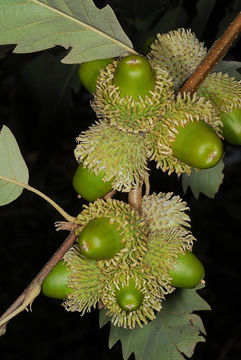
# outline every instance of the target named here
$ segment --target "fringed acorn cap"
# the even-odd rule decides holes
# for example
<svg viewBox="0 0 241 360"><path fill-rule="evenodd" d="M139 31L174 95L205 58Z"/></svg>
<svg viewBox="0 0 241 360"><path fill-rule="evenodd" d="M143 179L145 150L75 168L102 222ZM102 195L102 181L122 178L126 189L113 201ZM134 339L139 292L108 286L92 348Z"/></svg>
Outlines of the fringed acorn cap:
<svg viewBox="0 0 241 360"><path fill-rule="evenodd" d="M113 179L112 185L113 189L126 192L130 191L133 188L137 187L148 174L147 161L148 160L147 141L143 134L131 134L127 132L124 132L112 126L105 120L91 126L87 131L83 131L76 139L78 143L75 149L75 156L77 161L83 163L83 167L86 167L97 175L100 171L104 171L105 175L102 181L108 181Z"/></svg>
<svg viewBox="0 0 241 360"><path fill-rule="evenodd" d="M156 277L156 280L160 286L162 292L170 293L175 290L170 284L171 278L169 272L172 268L179 254L184 254L186 250L191 250L195 239L190 231L182 227L174 227L172 228L168 227L160 231L150 232L147 245L148 249L144 258L143 262L149 265L151 269L152 274Z"/></svg>
<svg viewBox="0 0 241 360"><path fill-rule="evenodd" d="M150 91L144 98L140 97L139 101L130 96L121 97L118 86L112 84L118 61L115 61L107 66L106 69L101 71L97 81L96 90L92 104L94 110L99 118L106 118L110 124L116 126L118 129L129 132L134 133L144 132L149 130L153 127L165 110L166 104L170 102L171 95L173 94L173 86L171 80L168 76L167 72L158 65L154 65L153 69L155 73L156 79L154 91Z"/></svg>
<svg viewBox="0 0 241 360"><path fill-rule="evenodd" d="M179 196L173 196L173 193L169 192L170 193L162 193L147 195L143 196L142 201L142 216L145 220L149 229L153 232L157 231L161 231L164 229L178 227L182 226L186 227L190 227L190 219L185 211L190 209L187 206L186 202L182 200Z"/></svg>
<svg viewBox="0 0 241 360"><path fill-rule="evenodd" d="M218 113L222 112L227 113L231 112L234 108L241 108L241 83L237 81L232 77L231 78L228 74L224 74L220 73L213 73L206 77L197 90L199 96L203 96L210 100L213 106L217 111Z"/></svg>
<svg viewBox="0 0 241 360"><path fill-rule="evenodd" d="M77 217L76 222L82 226L76 229L76 234L79 235L83 226L84 226L90 221L97 218L108 218L112 222L119 224L119 228L118 230L121 236L124 247L116 255L109 259L98 261L98 266L103 272L112 270L115 271L117 266L125 268L131 266L135 266L144 257L146 250L147 228L145 223L136 210L132 209L130 205L121 201L113 199L109 199L106 201L99 199L94 202L89 204L88 206L84 205L84 209Z"/></svg>
<svg viewBox="0 0 241 360"><path fill-rule="evenodd" d="M141 265L132 269L128 269L124 272L118 269L114 272L109 274L109 280L101 299L104 306L107 310L107 315L109 315L113 324L119 326L132 329L137 325L141 327L156 317L156 312L161 310L161 302L165 295L160 291L160 287L151 273L148 265ZM136 288L142 293L143 298L139 307L133 311L126 311L120 307L116 299L116 294L122 287L129 286L131 281L134 282Z"/></svg>
<svg viewBox="0 0 241 360"><path fill-rule="evenodd" d="M192 33L190 29L184 29L182 28L177 30L171 31L166 34L157 34L157 38L153 44L151 44L151 49L147 56L148 60L153 64L157 64L167 71L169 76L172 78L175 91L189 78L199 65L206 55L207 51L203 44L196 37L194 33Z"/></svg>
<svg viewBox="0 0 241 360"><path fill-rule="evenodd" d="M170 174L175 171L179 175L184 172L189 174L191 171L191 167L175 158L173 155L172 144L175 140L175 138L178 133L178 126L183 128L191 122L196 121L204 121L211 126L218 136L222 137L222 123L219 118L218 118L214 109L209 101L202 97L198 97L196 93L194 95L190 95L190 93L185 93L182 95L178 94L175 100L171 104L167 106L166 113L149 134L149 140L152 150L151 160L155 160L157 163L157 168L161 168L162 171L166 171Z"/></svg>
<svg viewBox="0 0 241 360"><path fill-rule="evenodd" d="M105 286L104 282L105 278L98 267L96 261L85 258L80 252L77 246L73 246L70 250L68 250L64 257L64 260L67 266L71 271L68 280L68 287L72 288L73 290L68 296L63 305L67 311L78 311L82 315L86 312L90 312L92 307L95 308L99 301L100 301L101 295Z"/></svg>

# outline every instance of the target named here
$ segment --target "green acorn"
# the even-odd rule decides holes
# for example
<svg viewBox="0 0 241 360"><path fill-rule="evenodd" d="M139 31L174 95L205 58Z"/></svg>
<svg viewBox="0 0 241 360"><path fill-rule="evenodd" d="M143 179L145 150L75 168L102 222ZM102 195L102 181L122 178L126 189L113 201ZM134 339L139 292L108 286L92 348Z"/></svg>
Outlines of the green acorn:
<svg viewBox="0 0 241 360"><path fill-rule="evenodd" d="M147 247L148 249L144 258L143 263L148 264L151 268L151 273L155 276L158 283L163 294L167 294L173 292L174 290L171 284L171 279L170 270L172 269L178 255L180 254L184 254L186 250L191 250L195 239L192 234L191 231L179 226L172 228L168 227L165 229L162 227L160 231L150 232L148 239Z"/></svg>
<svg viewBox="0 0 241 360"><path fill-rule="evenodd" d="M178 90L185 81L189 78L199 65L206 55L207 51L203 43L199 42L194 33L192 33L190 29L184 29L182 28L177 30L171 31L166 34L158 34L156 39L151 46L151 51L146 55L151 64L157 64L167 71L170 78L172 79L175 90Z"/></svg>
<svg viewBox="0 0 241 360"><path fill-rule="evenodd" d="M134 133L142 133L151 129L165 111L166 104L170 102L173 94L173 90L172 83L166 71L157 65L152 68L148 62L143 56L132 55L117 61L115 61L108 65L105 70L101 71L96 87L96 91L92 105L93 108L99 118L104 118L108 120L110 124L124 131ZM140 64L141 69L137 70Z"/></svg>
<svg viewBox="0 0 241 360"><path fill-rule="evenodd" d="M75 150L75 156L77 161L83 164L88 170L93 172L97 176L102 173L105 176L101 179L105 182L112 182L113 189L126 192L138 186L148 174L147 162L148 160L148 148L147 139L141 134L131 134L127 132L124 132L108 124L108 122L104 120L91 126L88 130L81 133L77 139L78 143Z"/></svg>
<svg viewBox="0 0 241 360"><path fill-rule="evenodd" d="M95 92L96 88L97 79L100 73L100 70L110 63L115 59L111 58L108 58L106 59L102 59L90 61L82 63L79 67L78 74L81 82L86 89L92 94Z"/></svg>
<svg viewBox="0 0 241 360"><path fill-rule="evenodd" d="M200 96L203 96L210 100L213 106L216 110L223 124L223 133L224 139L232 144L237 145L241 145L241 84L233 78L226 74L218 73L213 73L208 76L205 79L201 84L197 91Z"/></svg>
<svg viewBox="0 0 241 360"><path fill-rule="evenodd" d="M80 249L83 242L88 243L88 246L83 246L83 254L88 253L92 248L96 248L96 244L91 241L92 238L95 243L95 238L97 238L99 233L103 235L98 242L101 242L100 247L109 255L105 256L91 256L91 258L98 260L98 266L104 271L110 271L113 266L114 270L118 264L122 263L122 266L129 266L134 263L135 264L142 259L145 254L146 250L147 229L146 225L143 221L138 212L131 208L129 204L113 199L107 199L107 201L99 199L94 202L89 204L89 206L84 206L84 210L77 216L77 221L81 226L76 230L76 234L80 243ZM109 246L105 238L105 237L109 239L109 234L111 235L109 241L116 241ZM97 221L99 218L100 226L92 223ZM82 233L88 230L88 236ZM99 255L100 252L99 247L96 250ZM92 232L95 231L96 235Z"/></svg>
<svg viewBox="0 0 241 360"><path fill-rule="evenodd" d="M168 228L173 228L182 226L188 228L190 227L190 219L185 211L189 210L185 201L184 201L178 196L173 196L173 193L169 192L170 193L162 193L147 195L143 196L142 201L142 215L146 222L148 227L152 232L164 230Z"/></svg>
<svg viewBox="0 0 241 360"><path fill-rule="evenodd" d="M155 75L153 70L150 64L143 56L137 55L130 55L125 57L120 60L115 71L112 83L119 88L120 96L122 98L126 96L130 96L134 99L138 101L143 98L150 93L150 91L154 92L155 84Z"/></svg>
<svg viewBox="0 0 241 360"><path fill-rule="evenodd" d="M109 273L109 279L106 283L106 287L101 300L107 311L107 315L109 315L113 324L119 326L132 329L137 325L142 327L152 320L156 317L156 312L161 310L161 303L164 298L164 294L160 290L160 288L154 277L151 273L148 265L143 266L142 264L131 268L121 269L117 269L113 274Z"/></svg>
<svg viewBox="0 0 241 360"><path fill-rule="evenodd" d="M179 175L184 172L190 173L192 167L201 168L208 168L215 165L221 159L223 152L222 142L218 137L222 137L221 132L221 128L222 124L217 115L210 102L203 98L198 97L197 94L191 95L186 93L183 95L178 95L175 101L168 105L166 111L161 120L155 126L149 135L149 141L152 147L152 153L151 160L155 160L162 171L168 171L169 174L174 171Z"/></svg>
<svg viewBox="0 0 241 360"><path fill-rule="evenodd" d="M199 260L193 253L188 250L183 254L179 254L173 265L173 266L169 273L172 279L170 283L172 286L180 288L193 288L197 286L204 277L205 271L203 264Z"/></svg>
<svg viewBox="0 0 241 360"><path fill-rule="evenodd" d="M106 175L104 171L100 171L97 175L92 171L90 171L86 168L84 168L82 163L80 163L76 170L72 180L73 186L77 193L85 199L89 201L93 201L98 198L102 197L106 194L111 191L112 187L113 178L109 181L103 181L103 179Z"/></svg>

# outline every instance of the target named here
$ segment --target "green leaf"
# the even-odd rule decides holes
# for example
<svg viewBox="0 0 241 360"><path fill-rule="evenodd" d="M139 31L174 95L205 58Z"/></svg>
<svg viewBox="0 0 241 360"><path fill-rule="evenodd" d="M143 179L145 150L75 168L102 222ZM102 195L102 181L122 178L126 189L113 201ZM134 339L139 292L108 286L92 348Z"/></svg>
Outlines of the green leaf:
<svg viewBox="0 0 241 360"><path fill-rule="evenodd" d="M132 330L128 330L111 325L109 341L109 348L113 347L116 342L120 340L122 345L123 359L127 360L133 352L137 360L184 360L185 356L189 358L193 355L195 347L198 342L204 342L205 329L199 316L192 313L193 311L206 310L210 310L209 305L195 292L202 287L200 286L195 289L177 289L174 294L168 295L166 300L163 303L163 308L157 315L156 319L152 321L147 325L142 328L138 327ZM103 326L109 320L102 309L100 316L100 326Z"/></svg>
<svg viewBox="0 0 241 360"><path fill-rule="evenodd" d="M213 70L213 72L219 72L226 73L230 76L235 78L238 82L239 81L241 80L241 62L235 61L220 61L215 67Z"/></svg>
<svg viewBox="0 0 241 360"><path fill-rule="evenodd" d="M209 169L205 169L197 171L193 170L190 175L184 174L182 176L182 187L185 194L188 188L190 187L195 198L198 199L200 193L204 193L207 197L214 198L222 182L224 177L223 172L224 164L221 160L217 165Z"/></svg>
<svg viewBox="0 0 241 360"><path fill-rule="evenodd" d="M29 177L28 169L22 156L19 148L14 136L10 130L4 125L0 133L0 175L16 180L20 181L27 184ZM21 195L23 188L14 184L6 182L0 179L0 206L5 205L13 201Z"/></svg>
<svg viewBox="0 0 241 360"><path fill-rule="evenodd" d="M128 51L133 52L131 42L126 35L120 25L111 7L108 5L102 9L98 9L94 4L92 0L70 0L66 1L60 0L1 0L0 5L0 44L18 44L13 52L20 53L26 53L39 51L59 45L70 50L68 54L62 61L65 63L79 63L102 58L115 57L120 55Z"/></svg>

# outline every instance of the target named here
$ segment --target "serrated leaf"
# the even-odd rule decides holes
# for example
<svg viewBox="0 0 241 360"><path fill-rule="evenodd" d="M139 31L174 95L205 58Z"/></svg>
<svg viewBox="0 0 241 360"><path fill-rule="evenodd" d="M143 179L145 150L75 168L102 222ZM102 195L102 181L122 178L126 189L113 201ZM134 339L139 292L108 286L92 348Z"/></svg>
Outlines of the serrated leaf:
<svg viewBox="0 0 241 360"><path fill-rule="evenodd" d="M202 310L210 310L209 306L196 292L200 287L194 289L179 289L173 294L168 296L163 303L163 308L157 315L156 319L152 321L147 325L142 328L138 327L132 330L128 330L111 325L109 344L110 349L119 340L121 341L124 360L128 359L133 352L136 360L182 360L186 357L190 358L193 354L195 347L198 342L206 341L202 334L206 334L200 317L192 312ZM109 320L102 309L100 320L101 327Z"/></svg>
<svg viewBox="0 0 241 360"><path fill-rule="evenodd" d="M4 125L0 133L0 175L16 180L20 181L27 184L29 177L28 169L24 160L22 156L19 148L15 138L9 128ZM23 188L14 184L5 182L0 178L0 206L5 205L13 201L21 195Z"/></svg>
<svg viewBox="0 0 241 360"><path fill-rule="evenodd" d="M239 81L241 80L241 62L235 61L220 61L215 67L213 70L213 72L219 72L226 73L230 76L235 78L238 82Z"/></svg>
<svg viewBox="0 0 241 360"><path fill-rule="evenodd" d="M217 165L209 169L205 169L197 171L193 170L190 175L184 174L182 176L182 187L185 194L189 186L193 194L197 200L201 192L210 198L214 198L216 193L217 193L220 186L223 181L223 176L224 178L223 172L224 164L221 160Z"/></svg>
<svg viewBox="0 0 241 360"><path fill-rule="evenodd" d="M70 0L66 1L60 0L1 0L0 5L0 44L16 44L15 53L26 53L39 51L60 45L67 49L71 49L68 54L62 61L65 63L79 63L102 58L115 57L132 50L132 44L121 27L111 7L108 5L101 9L97 8L92 0Z"/></svg>

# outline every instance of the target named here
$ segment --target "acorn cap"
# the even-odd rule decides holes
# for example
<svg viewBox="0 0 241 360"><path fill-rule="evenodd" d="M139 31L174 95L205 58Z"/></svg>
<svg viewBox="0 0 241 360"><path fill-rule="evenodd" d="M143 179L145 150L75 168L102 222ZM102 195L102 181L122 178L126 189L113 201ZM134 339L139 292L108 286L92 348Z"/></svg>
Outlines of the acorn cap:
<svg viewBox="0 0 241 360"><path fill-rule="evenodd" d="M137 187L148 174L147 161L148 160L147 141L143 134L131 134L127 132L124 132L110 125L104 120L91 126L87 131L83 131L77 138L77 145L74 152L76 160L83 163L83 167L86 167L97 175L100 171L104 171L105 175L102 181L108 181L113 180L112 185L113 189L126 192L130 191L133 188Z"/></svg>
<svg viewBox="0 0 241 360"><path fill-rule="evenodd" d="M190 220L189 216L184 212L189 209L186 202L181 199L180 196L173 196L172 192L167 193L162 193L147 195L143 196L142 201L142 216L145 220L151 232L160 231L164 229L178 227L183 226L189 228L190 226Z"/></svg>
<svg viewBox="0 0 241 360"><path fill-rule="evenodd" d="M118 63L119 62L115 60L100 72L97 83L93 101L91 104L94 110L99 118L105 118L109 121L110 125L114 125L121 130L134 133L149 131L153 127L160 117L165 111L166 104L170 102L170 99L173 93L173 88L171 80L168 76L167 72L158 65L153 67L156 79L154 91L150 91L144 98L140 97L138 101L130 96L121 97L120 94L119 87L113 84L113 79Z"/></svg>
<svg viewBox="0 0 241 360"><path fill-rule="evenodd" d="M106 287L101 300L107 311L107 315L109 315L113 324L119 326L132 329L137 325L141 327L156 317L156 312L161 310L161 302L165 295L160 292L158 284L152 274L148 271L149 267L141 265L130 269L127 269L126 272L117 269L115 273L109 273L109 279L106 283ZM131 281L134 283L136 288L142 292L143 298L140 306L135 310L130 312L121 308L117 302L116 297L116 292L122 288L129 285Z"/></svg>
<svg viewBox="0 0 241 360"><path fill-rule="evenodd" d="M207 50L204 46L191 31L191 29L185 29L181 28L164 34L157 34L157 38L150 46L151 50L147 55L148 60L153 64L157 64L167 71L170 78L172 79L175 90L177 90L193 73L207 54Z"/></svg>
<svg viewBox="0 0 241 360"><path fill-rule="evenodd" d="M152 155L150 160L155 160L157 163L157 168L161 168L162 171L166 171L170 174L175 171L179 177L182 172L191 173L191 166L190 166L174 157L172 148L172 144L175 140L179 127L183 128L191 122L196 121L203 121L210 125L217 134L218 136L222 138L222 123L218 117L211 103L204 98L199 96L195 93L194 95L190 95L190 93L184 93L183 95L179 94L173 102L167 106L165 114L148 135L152 150Z"/></svg>
<svg viewBox="0 0 241 360"><path fill-rule="evenodd" d="M151 273L156 277L156 281L158 282L161 289L162 293L170 293L174 291L173 287L170 284L171 278L169 274L170 269L172 269L174 263L177 257L180 253L184 254L186 250L191 250L195 239L190 231L180 226L178 227L168 227L159 231L150 232L148 239L147 247L148 249L142 263L147 263L151 269Z"/></svg>
<svg viewBox="0 0 241 360"><path fill-rule="evenodd" d="M227 74L223 74L220 72L218 73L213 73L207 76L201 84L197 90L198 96L203 96L209 100L218 113L222 112L227 113L231 112L235 108L241 108L241 83L237 81L232 77Z"/></svg>
<svg viewBox="0 0 241 360"><path fill-rule="evenodd" d="M101 272L97 265L96 261L85 258L80 252L77 245L70 248L64 256L64 260L67 266L71 271L68 280L68 286L74 290L67 296L67 299L62 303L66 310L71 312L78 311L82 315L86 312L90 312L92 307L95 308L100 300L105 284L104 285L105 276Z"/></svg>
<svg viewBox="0 0 241 360"><path fill-rule="evenodd" d="M98 267L103 271L109 271L112 269L114 272L118 266L125 268L137 264L144 257L146 250L147 232L147 228L145 223L137 211L131 208L130 204L114 199L109 199L105 200L99 199L94 202L89 204L89 206L84 205L84 209L77 217L77 221L81 226L76 229L76 233L77 237L81 233L82 227L86 225L91 220L104 217L109 219L110 223L115 222L115 224L119 224L119 232L122 237L122 241L124 246L116 255L109 259L101 260L98 261Z"/></svg>

